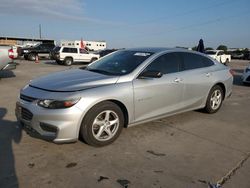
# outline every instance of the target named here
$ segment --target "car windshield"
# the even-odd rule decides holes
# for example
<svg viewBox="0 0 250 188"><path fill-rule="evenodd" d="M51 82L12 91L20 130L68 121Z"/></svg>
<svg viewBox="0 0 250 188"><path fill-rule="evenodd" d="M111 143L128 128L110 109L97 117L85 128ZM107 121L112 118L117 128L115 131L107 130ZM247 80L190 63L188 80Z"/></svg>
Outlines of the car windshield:
<svg viewBox="0 0 250 188"><path fill-rule="evenodd" d="M58 52L60 51L61 47L58 47L58 46L54 48L53 51Z"/></svg>
<svg viewBox="0 0 250 188"><path fill-rule="evenodd" d="M131 73L134 69L153 54L153 53L137 51L121 50L123 51L118 51L108 56L106 56L95 62L87 66L86 70L108 75L123 75Z"/></svg>
<svg viewBox="0 0 250 188"><path fill-rule="evenodd" d="M217 53L214 51L206 51L206 54L211 55L215 55Z"/></svg>
<svg viewBox="0 0 250 188"><path fill-rule="evenodd" d="M33 47L37 47L41 45L41 43L36 43L38 44L33 45Z"/></svg>

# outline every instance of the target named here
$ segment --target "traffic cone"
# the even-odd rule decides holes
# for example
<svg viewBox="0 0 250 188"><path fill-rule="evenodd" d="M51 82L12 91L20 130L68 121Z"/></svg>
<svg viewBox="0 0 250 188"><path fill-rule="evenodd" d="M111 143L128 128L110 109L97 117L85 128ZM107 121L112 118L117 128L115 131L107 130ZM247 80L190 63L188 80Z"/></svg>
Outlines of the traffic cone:
<svg viewBox="0 0 250 188"><path fill-rule="evenodd" d="M39 63L39 59L37 54L36 56L35 61L35 63Z"/></svg>

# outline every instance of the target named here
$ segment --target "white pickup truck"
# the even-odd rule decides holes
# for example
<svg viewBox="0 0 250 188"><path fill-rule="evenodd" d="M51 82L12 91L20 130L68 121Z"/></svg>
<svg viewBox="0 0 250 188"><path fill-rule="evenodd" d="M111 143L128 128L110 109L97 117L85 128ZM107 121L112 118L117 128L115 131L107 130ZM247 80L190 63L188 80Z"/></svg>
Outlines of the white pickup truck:
<svg viewBox="0 0 250 188"><path fill-rule="evenodd" d="M14 52L12 48L13 47L7 46L1 46L0 44L0 71L5 70L11 70L16 68L16 64L13 63L13 60L15 56L14 57Z"/></svg>
<svg viewBox="0 0 250 188"><path fill-rule="evenodd" d="M98 60L100 57L100 55L90 53L84 49L76 47L73 47L63 46L61 47L55 47L52 51L50 55L51 59L57 60L56 61L57 63L61 65L63 64L69 66L73 64L71 63L78 62L84 62L89 63Z"/></svg>
<svg viewBox="0 0 250 188"><path fill-rule="evenodd" d="M231 60L231 55L229 55L225 54L223 50L208 50L207 49L206 54L214 59L215 59L220 62L224 64L226 64L230 62Z"/></svg>

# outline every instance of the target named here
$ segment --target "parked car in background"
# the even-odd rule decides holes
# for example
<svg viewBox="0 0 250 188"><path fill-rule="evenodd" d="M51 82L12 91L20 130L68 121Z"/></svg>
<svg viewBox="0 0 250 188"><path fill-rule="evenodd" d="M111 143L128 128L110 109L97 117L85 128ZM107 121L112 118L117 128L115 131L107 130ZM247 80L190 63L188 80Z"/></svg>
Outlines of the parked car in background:
<svg viewBox="0 0 250 188"><path fill-rule="evenodd" d="M232 59L244 59L244 55L243 51L234 51L230 53Z"/></svg>
<svg viewBox="0 0 250 188"><path fill-rule="evenodd" d="M226 64L230 62L231 60L231 55L224 54L226 53L222 50L207 50L206 53L207 55L220 62L224 64Z"/></svg>
<svg viewBox="0 0 250 188"><path fill-rule="evenodd" d="M11 46L8 46L0 45L0 71L3 70L11 70L16 68L16 63L15 65L13 61L14 57L14 53L13 50Z"/></svg>
<svg viewBox="0 0 250 188"><path fill-rule="evenodd" d="M233 78L231 71L229 68L203 54L186 50L179 49L157 48L137 48L133 49L120 50L102 58L97 61L90 64L85 68L71 70L55 73L33 80L20 91L20 96L17 103L16 110L16 114L17 118L28 132L35 132L42 137L57 142L55 143L76 141L80 135L86 143L95 146L103 146L112 143L119 135L124 127L128 127L183 112L198 109L203 109L209 113L216 113L220 108L224 99L231 95Z"/></svg>
<svg viewBox="0 0 250 188"><path fill-rule="evenodd" d="M49 58L50 53L53 49L56 46L52 43L41 43L43 44L38 44L33 47L21 48L19 51L19 56L24 56L24 59L29 60L30 60L34 61L36 58L36 56L45 58Z"/></svg>
<svg viewBox="0 0 250 188"><path fill-rule="evenodd" d="M86 50L82 48L74 47L68 47L64 46L60 47L56 46L52 51L50 55L51 57L51 59L56 60L57 63L61 65L63 64L67 66L69 66L73 64L75 62L84 62L89 63L95 61L99 59L100 55L94 54L95 53L90 53Z"/></svg>
<svg viewBox="0 0 250 188"><path fill-rule="evenodd" d="M248 60L250 60L250 51L244 51L244 55L243 59Z"/></svg>
<svg viewBox="0 0 250 188"><path fill-rule="evenodd" d="M100 55L100 58L105 56L113 52L117 51L117 49L104 49L106 50L102 50L97 53Z"/></svg>
<svg viewBox="0 0 250 188"><path fill-rule="evenodd" d="M242 76L243 84L250 84L250 63L249 65L244 71Z"/></svg>
<svg viewBox="0 0 250 188"><path fill-rule="evenodd" d="M18 57L18 52L20 49L20 47L16 46L12 46L14 59L17 59Z"/></svg>

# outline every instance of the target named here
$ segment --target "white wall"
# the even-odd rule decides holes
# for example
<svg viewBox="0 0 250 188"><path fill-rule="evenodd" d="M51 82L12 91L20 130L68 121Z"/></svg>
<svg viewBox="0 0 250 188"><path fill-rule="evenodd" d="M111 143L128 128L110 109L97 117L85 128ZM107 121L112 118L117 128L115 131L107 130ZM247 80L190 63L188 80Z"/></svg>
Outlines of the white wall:
<svg viewBox="0 0 250 188"><path fill-rule="evenodd" d="M103 50L107 48L107 45L105 41L83 41L86 46L91 50L97 51L99 50ZM62 40L61 42L61 46L71 46L80 47L80 45L81 41L79 40L72 41L68 40Z"/></svg>

